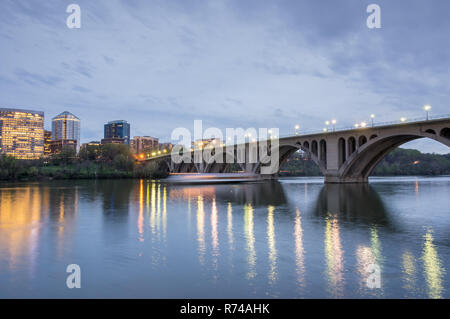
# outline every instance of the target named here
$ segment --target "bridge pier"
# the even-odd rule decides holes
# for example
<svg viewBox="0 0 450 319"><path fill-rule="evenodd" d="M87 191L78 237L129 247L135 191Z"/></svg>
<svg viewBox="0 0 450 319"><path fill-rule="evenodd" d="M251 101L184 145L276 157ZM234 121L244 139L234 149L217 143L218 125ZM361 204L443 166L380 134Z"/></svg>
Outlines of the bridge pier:
<svg viewBox="0 0 450 319"><path fill-rule="evenodd" d="M326 174L324 177L324 182L327 184L341 184L362 183L368 183L368 177L358 176L348 176L344 177L330 174L331 175Z"/></svg>

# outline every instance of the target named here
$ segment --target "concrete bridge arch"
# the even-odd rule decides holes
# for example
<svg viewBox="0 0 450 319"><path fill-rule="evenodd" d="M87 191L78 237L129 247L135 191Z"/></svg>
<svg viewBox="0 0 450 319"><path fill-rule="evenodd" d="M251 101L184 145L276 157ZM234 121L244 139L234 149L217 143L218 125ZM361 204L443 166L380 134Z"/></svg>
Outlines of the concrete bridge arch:
<svg viewBox="0 0 450 319"><path fill-rule="evenodd" d="M407 142L421 138L429 138L450 147L450 117L440 119L390 125L360 128L298 136L298 135L279 139L277 149L279 162L278 169L282 166L291 155L298 150L304 151L319 167L325 178L325 183L352 183L367 182L370 174L378 163L392 150ZM171 172L207 172L224 173L230 168L230 163L220 163L219 158L223 160L225 156L233 157L236 164L240 165L241 169L248 173L261 174L261 169L271 157L270 152L271 146L261 146L269 148L269 154L263 158L258 157L256 163L251 160L249 149L255 147L255 143L245 144L245 163L237 163L237 150L242 151L242 145L234 147L234 152L229 153L229 145L225 151L214 155L207 162L193 163L167 164ZM262 177L268 178L276 178L278 171ZM170 160L170 154L165 157ZM160 160L155 158L150 160Z"/></svg>

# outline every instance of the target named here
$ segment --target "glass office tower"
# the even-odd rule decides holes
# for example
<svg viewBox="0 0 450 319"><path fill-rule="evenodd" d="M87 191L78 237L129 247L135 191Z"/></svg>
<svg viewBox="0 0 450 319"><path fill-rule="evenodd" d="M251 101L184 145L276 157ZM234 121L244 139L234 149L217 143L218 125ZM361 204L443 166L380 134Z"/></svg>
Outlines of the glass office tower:
<svg viewBox="0 0 450 319"><path fill-rule="evenodd" d="M79 148L80 142L80 121L78 117L69 112L66 111L56 116L52 120L52 140L77 140L77 148Z"/></svg>
<svg viewBox="0 0 450 319"><path fill-rule="evenodd" d="M35 159L41 157L44 151L44 112L20 109L0 108L0 153L22 159Z"/></svg>
<svg viewBox="0 0 450 319"><path fill-rule="evenodd" d="M127 121L123 120L117 120L115 121L111 121L104 125L104 139L119 138L125 139L124 140L125 145L130 143L130 125Z"/></svg>

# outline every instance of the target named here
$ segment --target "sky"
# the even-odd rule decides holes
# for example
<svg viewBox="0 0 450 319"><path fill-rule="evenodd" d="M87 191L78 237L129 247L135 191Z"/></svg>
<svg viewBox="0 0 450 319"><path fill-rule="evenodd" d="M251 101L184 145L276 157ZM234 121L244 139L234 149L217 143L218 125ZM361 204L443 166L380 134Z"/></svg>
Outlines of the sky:
<svg viewBox="0 0 450 319"><path fill-rule="evenodd" d="M103 125L110 120L124 119L131 123L131 136L147 135L159 137L161 141L169 141L173 129L182 126L192 130L194 120L203 120L203 126L221 128L278 127L281 134L294 134L294 125L300 125L300 131L321 130L326 120L336 119L338 127L346 127L362 121L369 121L370 114L375 114L375 122L381 122L424 117L423 105L432 105L431 116L449 114L450 88L450 2L446 0L415 1L313 0L264 0L197 1L191 0L140 1L134 0L46 0L0 0L0 107L21 108L44 111L46 128L50 130L52 117L66 110L81 118L81 143L103 138ZM449 153L448 147L430 140L422 139L404 145L426 152ZM66 7L73 2L81 7L81 29L68 29ZM368 29L366 7L373 2L381 7L381 29Z"/></svg>

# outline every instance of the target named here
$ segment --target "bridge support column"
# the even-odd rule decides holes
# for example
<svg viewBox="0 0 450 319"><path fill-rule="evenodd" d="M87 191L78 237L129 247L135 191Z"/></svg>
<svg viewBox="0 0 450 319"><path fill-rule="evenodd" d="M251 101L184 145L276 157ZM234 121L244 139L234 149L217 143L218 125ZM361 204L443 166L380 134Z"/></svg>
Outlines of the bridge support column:
<svg viewBox="0 0 450 319"><path fill-rule="evenodd" d="M330 173L326 173L324 177L324 182L328 184L332 184L357 183L368 183L368 179L367 177L359 176L348 176L344 177L340 176L337 174Z"/></svg>

